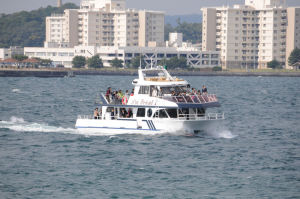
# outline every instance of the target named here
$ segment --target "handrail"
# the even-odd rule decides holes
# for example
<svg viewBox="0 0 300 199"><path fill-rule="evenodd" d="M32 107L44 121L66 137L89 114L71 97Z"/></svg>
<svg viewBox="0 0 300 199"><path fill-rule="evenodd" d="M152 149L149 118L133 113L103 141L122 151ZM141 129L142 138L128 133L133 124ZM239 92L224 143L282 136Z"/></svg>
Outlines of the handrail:
<svg viewBox="0 0 300 199"><path fill-rule="evenodd" d="M182 96L184 95L178 96L162 96L161 98L166 100L178 103L184 103L201 104L207 103L216 102L218 101L216 95L214 94L208 94L204 95L190 95Z"/></svg>
<svg viewBox="0 0 300 199"><path fill-rule="evenodd" d="M164 119L179 120L216 120L225 119L224 113L209 113L205 114L178 114L178 117L176 118L166 118ZM77 119L90 119L101 120L102 118L102 116L98 116L96 119L93 115L78 115ZM118 119L133 119L131 118L126 118L120 117L117 115L113 115L115 116L108 116L111 118L106 118L107 116L104 117L107 119L113 120ZM159 118L158 115L156 117L154 114L153 118L159 119L163 119L164 118Z"/></svg>
<svg viewBox="0 0 300 199"><path fill-rule="evenodd" d="M200 95L192 94L193 95L188 94L188 95L170 96L165 95L161 96L154 96L158 98L181 104L189 104L187 103L196 104L203 104L208 103L217 102L218 100L215 94L204 94ZM122 102L120 101L112 100L110 97L110 104L103 92L102 94L101 92L101 98L107 103L105 104L109 104L115 105L122 104Z"/></svg>
<svg viewBox="0 0 300 199"><path fill-rule="evenodd" d="M153 116L153 118L160 119L164 119L181 120L195 120L193 121L200 120L218 120L225 119L225 117L224 113L209 113L205 114L178 114L178 117L176 118L161 118L157 115Z"/></svg>

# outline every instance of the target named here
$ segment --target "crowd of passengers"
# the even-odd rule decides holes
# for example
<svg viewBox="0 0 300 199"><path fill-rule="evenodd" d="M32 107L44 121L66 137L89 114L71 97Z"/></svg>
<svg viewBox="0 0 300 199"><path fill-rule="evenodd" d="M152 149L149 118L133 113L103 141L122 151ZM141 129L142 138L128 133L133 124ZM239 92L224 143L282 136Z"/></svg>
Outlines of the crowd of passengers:
<svg viewBox="0 0 300 199"><path fill-rule="evenodd" d="M190 91L189 86L187 90L188 91L178 92L172 91L171 94L173 96L186 96L199 95L203 95L201 94L206 95L208 93L207 90L206 86L204 85L203 85L202 89L202 93L201 90L198 90L198 91L194 88L193 87Z"/></svg>
<svg viewBox="0 0 300 199"><path fill-rule="evenodd" d="M190 89L189 84L185 90L176 91L172 88L174 90L171 90L171 96L184 96L201 95L206 95L208 93L207 89L205 85L203 85L202 89L202 93L201 90L198 90L198 91L194 88ZM160 90L155 87L153 87L152 89L151 87L151 91L150 95L155 97L158 96L158 97L163 96L166 94L163 90L161 86Z"/></svg>
<svg viewBox="0 0 300 199"><path fill-rule="evenodd" d="M133 88L130 94L128 90L126 90L124 94L122 90L120 90L112 91L111 87L109 87L106 92L105 96L108 103L113 104L122 104L126 105L129 99L129 97L134 95L134 90ZM203 85L202 89L202 93L201 90L198 90L198 91L194 88L190 89L189 84L187 88L187 89L183 91L179 91L177 92L174 90L171 91L171 96L182 96L201 95L205 95L208 93L207 89L205 85ZM156 88L158 87L151 87L151 90L150 95L154 97L159 97L164 96L165 93L164 93L162 88L158 89Z"/></svg>
<svg viewBox="0 0 300 199"><path fill-rule="evenodd" d="M132 110L130 108L127 110L124 108L120 108L120 111L119 118L132 118L133 116ZM95 107L94 111L94 115L93 113L94 119L101 119L102 112L100 108L100 112L97 107L96 109ZM115 119L115 116L119 115L118 114L118 109L111 108L110 113L111 119ZM115 111L116 109L116 113Z"/></svg>
<svg viewBox="0 0 300 199"><path fill-rule="evenodd" d="M109 87L106 92L105 97L108 103L113 104L127 104L129 97L134 95L134 90L133 88L130 94L128 90L126 90L124 94L122 90L120 90L112 91L111 87Z"/></svg>

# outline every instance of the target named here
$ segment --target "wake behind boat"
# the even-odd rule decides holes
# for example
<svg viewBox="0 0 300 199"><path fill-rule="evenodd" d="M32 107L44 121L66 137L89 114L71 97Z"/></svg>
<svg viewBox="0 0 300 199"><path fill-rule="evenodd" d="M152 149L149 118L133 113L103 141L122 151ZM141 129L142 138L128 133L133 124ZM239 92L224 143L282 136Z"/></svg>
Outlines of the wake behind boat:
<svg viewBox="0 0 300 199"><path fill-rule="evenodd" d="M154 68L144 69L139 69L138 73L139 77L133 80L134 90L130 96L127 94L120 99L116 100L109 89L106 94L102 93L100 96L101 102L93 115L79 115L75 127L80 131L85 131L104 134L110 134L113 132L119 134L130 134L128 133L145 134L167 132L190 132L197 133L216 123L224 119L224 113L212 113L207 111L208 108L220 107L220 105L215 94L207 94L205 88L203 93L195 89L191 89L189 83L182 79L176 77L172 77L165 68L158 66Z"/></svg>

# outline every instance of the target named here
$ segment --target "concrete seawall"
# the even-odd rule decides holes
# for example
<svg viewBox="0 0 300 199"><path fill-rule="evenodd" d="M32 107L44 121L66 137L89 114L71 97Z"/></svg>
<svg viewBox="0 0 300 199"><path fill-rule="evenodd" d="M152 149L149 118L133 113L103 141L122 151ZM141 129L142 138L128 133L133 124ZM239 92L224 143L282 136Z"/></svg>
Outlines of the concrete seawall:
<svg viewBox="0 0 300 199"><path fill-rule="evenodd" d="M71 71L75 75L112 75L125 76L123 75L130 76L137 76L137 71L128 70L23 70L0 69L0 77L38 77L42 78L63 77L67 76ZM170 70L169 72L173 75L180 76L264 76L285 77L300 77L300 72L221 72L199 71L174 71Z"/></svg>

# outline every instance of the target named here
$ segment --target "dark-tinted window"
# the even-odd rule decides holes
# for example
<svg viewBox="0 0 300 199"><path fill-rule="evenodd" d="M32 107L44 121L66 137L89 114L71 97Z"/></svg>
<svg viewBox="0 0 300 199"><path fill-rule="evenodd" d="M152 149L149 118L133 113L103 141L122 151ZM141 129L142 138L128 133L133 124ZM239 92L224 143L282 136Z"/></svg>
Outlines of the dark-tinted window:
<svg viewBox="0 0 300 199"><path fill-rule="evenodd" d="M168 117L164 109L163 110L159 110L159 118L168 118Z"/></svg>
<svg viewBox="0 0 300 199"><path fill-rule="evenodd" d="M148 117L151 117L152 115L152 109L148 109L147 114Z"/></svg>
<svg viewBox="0 0 300 199"><path fill-rule="evenodd" d="M137 115L137 117L145 117L145 108L138 108Z"/></svg>
<svg viewBox="0 0 300 199"><path fill-rule="evenodd" d="M166 109L167 112L171 119L172 118L177 118L177 110L175 109Z"/></svg>

